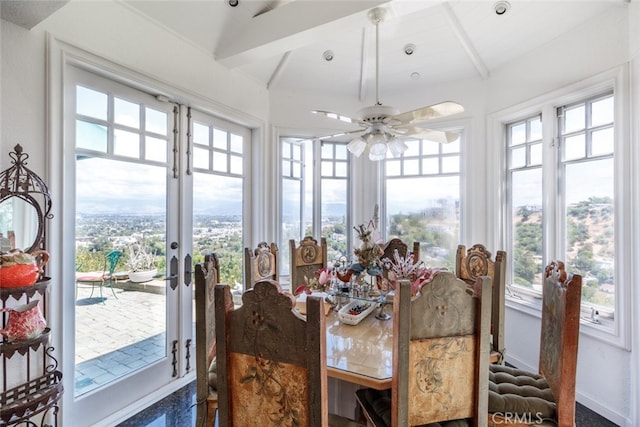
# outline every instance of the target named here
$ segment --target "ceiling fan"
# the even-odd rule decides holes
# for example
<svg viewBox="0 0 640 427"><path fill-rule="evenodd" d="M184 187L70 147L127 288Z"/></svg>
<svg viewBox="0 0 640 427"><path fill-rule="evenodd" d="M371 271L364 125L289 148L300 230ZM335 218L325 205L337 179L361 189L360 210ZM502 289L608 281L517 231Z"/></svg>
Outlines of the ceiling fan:
<svg viewBox="0 0 640 427"><path fill-rule="evenodd" d="M367 13L370 20L376 26L376 104L360 110L358 118L352 118L328 111L315 110L311 112L343 121L358 124L361 129L320 138L324 139L349 134L360 134L349 142L346 148L358 158L368 147L370 160L384 160L388 149L394 157L400 156L408 148L403 139L410 138L425 139L442 143L450 143L457 139L458 133L434 130L418 126L423 122L463 112L464 108L460 104L450 101L444 102L402 113L398 113L393 107L382 105L379 99L379 25L385 18L387 11L383 8L374 8Z"/></svg>

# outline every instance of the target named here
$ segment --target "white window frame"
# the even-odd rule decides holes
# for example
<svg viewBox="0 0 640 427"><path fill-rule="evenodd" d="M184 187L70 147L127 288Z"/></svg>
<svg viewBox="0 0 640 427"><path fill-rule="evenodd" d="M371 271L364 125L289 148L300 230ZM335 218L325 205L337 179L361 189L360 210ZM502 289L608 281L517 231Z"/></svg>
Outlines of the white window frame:
<svg viewBox="0 0 640 427"><path fill-rule="evenodd" d="M554 150L547 149L557 135L557 125L556 108L592 97L613 89L615 124L614 161L615 187L614 191L615 225L615 249L616 293L613 326L608 329L583 319L581 323L581 333L630 351L631 341L631 310L630 306L633 268L631 231L632 215L632 188L629 177L632 172L629 121L625 114L629 109L628 67L620 67L490 115L487 124L489 146L494 157L500 163L493 169L489 178L495 187L501 188L500 214L496 215L495 226L501 235L500 242L504 247L510 236L506 221L500 224L499 218L508 218L508 207L505 199L507 178L506 173L506 125L538 114L542 114L543 130L543 164L552 164L543 175L543 187L554 188L557 184L557 163ZM563 221L560 208L554 208L551 194L543 194L543 211L557 213L546 217L543 232L545 237ZM540 304L511 297L507 294L506 307L540 317ZM551 239L544 237L545 246L543 250L546 257L561 254L563 242L558 239L553 247L549 247ZM589 317L590 310L583 306L583 318ZM508 265L507 284L511 283L510 270ZM508 263L513 262L508 255Z"/></svg>
<svg viewBox="0 0 640 427"><path fill-rule="evenodd" d="M437 159L441 169L443 159L456 155L459 157L459 169L457 173L424 173L420 166L420 173L414 174L405 174L402 172L398 175L388 177L386 169L387 160L398 160L390 157L381 162L380 175L380 221L379 228L382 239L386 241L390 238L387 231L389 225L387 221L388 216L386 179L401 180L405 178L429 178L449 176L457 176L459 181L459 201L460 205L459 209L460 221L458 233L458 240L460 243L465 235L466 224L466 207L471 204L466 201L469 175L470 176L467 161L468 157L467 155L470 136L470 125L465 121L457 120L455 121L441 122L436 126L431 127L435 130L456 132L460 133L459 150L456 154L442 152L441 147L438 154L423 155L422 153L416 157L421 160L425 158L430 158ZM404 155L399 158L403 169ZM455 264L455 253L452 253L453 260ZM404 242L410 245L414 242Z"/></svg>
<svg viewBox="0 0 640 427"><path fill-rule="evenodd" d="M322 179L340 179L338 176L322 176L322 144L327 143L333 144L346 145L346 143L335 141L324 141L320 139L314 139L286 136L279 136L278 141L278 178L279 194L283 195L283 174L282 165L283 159L282 144L285 140L290 143L297 142L301 144L301 157L299 161L291 160L292 162L301 164L301 175L299 179L301 183L301 235L296 240L304 238L304 223L305 210L304 206L307 202L305 198L305 188L307 184L306 179L312 179L313 197L311 208L312 226L312 234L319 242L322 235L321 206L322 188ZM347 173L346 177L347 199L351 199L352 187L352 155L348 153L346 161L338 160L328 160L334 163L346 163ZM345 230L347 238L347 257L352 253L352 221L353 213L348 204L347 206ZM283 236L282 229L283 220L282 201L280 197L278 206L280 228L278 232L278 241L280 242ZM289 259L284 257L279 271L283 271L283 266L288 266ZM288 241L281 241L280 246L288 245ZM290 274L280 274L284 278L288 278ZM311 172L307 174L306 168L312 168ZM304 144L311 144L310 148L305 147ZM306 158L310 152L313 158ZM289 179L298 179L288 175ZM330 264L334 259L327 259ZM288 246L284 252L288 254Z"/></svg>

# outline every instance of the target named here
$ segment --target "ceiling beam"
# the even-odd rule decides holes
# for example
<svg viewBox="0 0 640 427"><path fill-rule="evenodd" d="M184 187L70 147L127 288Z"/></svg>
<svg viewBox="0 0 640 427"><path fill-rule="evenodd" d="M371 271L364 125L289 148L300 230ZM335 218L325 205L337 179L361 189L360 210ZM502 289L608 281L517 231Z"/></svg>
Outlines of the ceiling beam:
<svg viewBox="0 0 640 427"><path fill-rule="evenodd" d="M483 79L487 79L489 76L489 70L478 53L465 30L463 28L453 10L448 2L443 2L442 6L445 16L446 16L451 27L466 53L480 75Z"/></svg>
<svg viewBox="0 0 640 427"><path fill-rule="evenodd" d="M223 37L215 53L216 60L227 67L233 68L248 64L258 60L266 59L283 54L288 51L317 42L345 28L355 28L364 26L368 22L365 11L388 2L388 0L333 1L328 8L327 1L317 0L298 0L283 5L253 18L248 26L236 26L234 30L226 33Z"/></svg>
<svg viewBox="0 0 640 427"><path fill-rule="evenodd" d="M291 53L290 51L286 52L285 52L278 64L276 68L269 79L267 83L267 89L271 89L276 81L280 76L285 65L288 61L289 57Z"/></svg>

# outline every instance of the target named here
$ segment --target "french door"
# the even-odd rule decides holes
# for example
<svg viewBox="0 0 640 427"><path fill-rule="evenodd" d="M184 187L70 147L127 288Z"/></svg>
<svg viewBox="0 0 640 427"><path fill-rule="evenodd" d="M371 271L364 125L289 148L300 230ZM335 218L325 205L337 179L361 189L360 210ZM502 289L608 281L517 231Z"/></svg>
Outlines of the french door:
<svg viewBox="0 0 640 427"><path fill-rule="evenodd" d="M84 280L75 282L71 299L67 288L63 305L66 312L73 311L73 325L65 325L64 354L65 377L74 376L71 385L67 379L63 415L64 423L75 426L112 424L118 411L192 380L195 371L194 342L192 335L191 239L190 206L183 201L190 200L191 177L184 172L187 160L183 148L187 142L179 130L180 119L184 114L183 107L169 102L162 102L147 93L70 65L65 80L65 187L73 186L73 200L65 200L64 214L75 218L73 229L64 233L67 245L74 245L76 274ZM136 280L134 271L148 267L154 269L150 278ZM114 251L120 254L112 268L107 255ZM104 280L86 281L87 276L105 274Z"/></svg>

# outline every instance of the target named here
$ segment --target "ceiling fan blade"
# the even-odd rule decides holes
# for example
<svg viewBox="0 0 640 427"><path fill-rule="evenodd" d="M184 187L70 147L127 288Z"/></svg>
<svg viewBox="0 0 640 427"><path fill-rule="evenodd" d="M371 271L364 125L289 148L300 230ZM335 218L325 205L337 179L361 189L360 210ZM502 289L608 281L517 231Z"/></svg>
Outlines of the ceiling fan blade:
<svg viewBox="0 0 640 427"><path fill-rule="evenodd" d="M356 129L358 130L347 131L330 134L320 136L316 136L298 140L298 142L304 142L316 140L326 140L343 136L347 136L356 134L364 132L367 129Z"/></svg>
<svg viewBox="0 0 640 427"><path fill-rule="evenodd" d="M451 101L447 101L441 103L398 114L391 117L389 124L393 125L396 120L401 124L414 124L463 112L465 108L461 105Z"/></svg>
<svg viewBox="0 0 640 427"><path fill-rule="evenodd" d="M459 138L459 133L456 132L444 131L415 127L409 127L405 128L398 128L394 129L397 136L428 140L444 144L450 143Z"/></svg>
<svg viewBox="0 0 640 427"><path fill-rule="evenodd" d="M321 110L312 110L311 112L315 114L323 115L327 117L348 123L358 123L361 121L356 119L355 119L333 112Z"/></svg>

